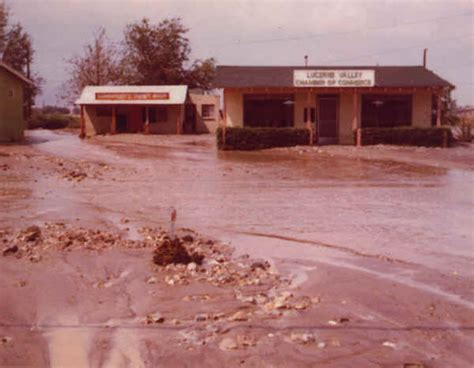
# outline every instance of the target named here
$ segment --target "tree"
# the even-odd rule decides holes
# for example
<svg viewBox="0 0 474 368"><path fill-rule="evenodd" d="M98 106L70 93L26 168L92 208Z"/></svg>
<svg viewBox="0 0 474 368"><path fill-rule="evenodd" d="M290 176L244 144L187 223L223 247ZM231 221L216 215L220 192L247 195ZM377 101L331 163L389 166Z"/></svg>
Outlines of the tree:
<svg viewBox="0 0 474 368"><path fill-rule="evenodd" d="M124 82L129 84L148 85L181 84L187 84L191 87L197 87L208 89L215 72L215 59L195 60L187 70L191 48L186 34L188 30L181 22L179 18L166 19L153 26L148 19L144 18L141 22L129 24L125 29L124 52L122 65L124 72Z"/></svg>
<svg viewBox="0 0 474 368"><path fill-rule="evenodd" d="M36 74L31 72L31 67L33 60L34 52L30 35L26 32L21 24L17 23L11 26L9 24L9 11L3 0L0 4L0 54L1 60L23 74L24 74L33 81L33 85L28 85L25 89L25 99L27 108L26 113L27 118L31 115L31 110L35 97L41 90L41 86L43 79Z"/></svg>
<svg viewBox="0 0 474 368"><path fill-rule="evenodd" d="M88 85L103 85L116 84L121 80L120 61L120 56L117 47L108 39L105 29L101 28L95 32L93 42L85 46L82 55L76 55L66 61L70 70L70 77L62 87L62 91L59 97L67 102L72 103L79 95L84 87Z"/></svg>
<svg viewBox="0 0 474 368"><path fill-rule="evenodd" d="M9 12L7 7L4 1L0 2L0 58L2 57L4 48L7 40L7 28L8 24Z"/></svg>

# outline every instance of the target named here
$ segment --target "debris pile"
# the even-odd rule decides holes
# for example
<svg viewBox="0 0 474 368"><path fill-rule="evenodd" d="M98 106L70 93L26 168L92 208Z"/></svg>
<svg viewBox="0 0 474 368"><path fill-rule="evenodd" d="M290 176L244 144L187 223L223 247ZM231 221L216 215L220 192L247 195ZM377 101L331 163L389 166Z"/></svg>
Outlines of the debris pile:
<svg viewBox="0 0 474 368"><path fill-rule="evenodd" d="M204 257L202 254L195 252L190 252L183 246L183 242L180 238L171 239L168 237L164 237L156 246L156 248L153 253L153 259L154 263L160 266L166 266L170 264L177 264L194 265L188 268L192 269L191 270L196 268L196 265L201 265Z"/></svg>

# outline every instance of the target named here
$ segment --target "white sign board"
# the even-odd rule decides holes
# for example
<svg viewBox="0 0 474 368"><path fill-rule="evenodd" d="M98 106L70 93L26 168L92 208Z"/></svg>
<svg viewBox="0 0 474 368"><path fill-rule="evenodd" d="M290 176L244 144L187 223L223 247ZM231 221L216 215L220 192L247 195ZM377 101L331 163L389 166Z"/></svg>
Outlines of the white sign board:
<svg viewBox="0 0 474 368"><path fill-rule="evenodd" d="M349 87L373 87L375 84L375 74L374 70L344 70L316 69L314 70L294 70L294 80L293 82L295 87L336 87L340 88Z"/></svg>

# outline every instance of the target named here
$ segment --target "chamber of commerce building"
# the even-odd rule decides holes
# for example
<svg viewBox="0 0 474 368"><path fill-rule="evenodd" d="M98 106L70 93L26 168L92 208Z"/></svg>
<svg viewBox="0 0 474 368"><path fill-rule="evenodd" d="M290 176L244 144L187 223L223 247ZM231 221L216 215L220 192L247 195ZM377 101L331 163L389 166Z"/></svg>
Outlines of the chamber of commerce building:
<svg viewBox="0 0 474 368"><path fill-rule="evenodd" d="M396 127L401 126L428 127L441 125L441 95L455 86L423 66L315 66L311 67L287 66L218 66L214 87L223 89L223 123L228 127L308 127L313 129L318 143L354 144L357 129L369 127Z"/></svg>

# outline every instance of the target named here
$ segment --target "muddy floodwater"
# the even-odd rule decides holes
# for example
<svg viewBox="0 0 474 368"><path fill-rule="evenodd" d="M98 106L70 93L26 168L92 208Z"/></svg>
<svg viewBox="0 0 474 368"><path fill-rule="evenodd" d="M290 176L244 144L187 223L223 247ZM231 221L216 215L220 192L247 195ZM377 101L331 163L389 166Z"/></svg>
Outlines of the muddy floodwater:
<svg viewBox="0 0 474 368"><path fill-rule="evenodd" d="M232 366L314 366L467 367L474 363L474 321L474 155L472 146L441 149L378 147L300 147L251 152L217 152L213 136L154 136L132 135L102 136L84 140L69 132L30 131L26 145L0 147L0 204L2 208L0 229L17 229L27 225L59 222L77 226L113 230L130 239L139 239L141 226L168 228L171 209L177 210L177 227L190 229L235 247L235 257L246 255L267 260L292 282L291 288L320 299L320 303L305 314L291 316L284 326L261 326L268 339L229 353L218 348L217 342L186 349L169 345L161 350L151 329L118 328L115 334L106 329L98 316L93 328L83 322L86 311L91 319L94 312L85 290L72 291L77 284L75 270L94 273L101 267L116 268L117 283L131 286L129 291L108 291L109 319L133 322L126 309L144 297L139 286L133 286L134 274L145 277L139 263L148 255L128 252L107 253L93 261L73 252L29 266L8 256L1 259L2 307L6 313L0 317L0 334L14 338L0 345L0 361L3 365L96 366L185 366L198 365L221 366L225 362ZM295 344L283 338L274 343L272 337L290 328L309 331L316 336L314 343ZM35 286L22 296L15 286L20 278ZM115 310L113 300L121 300L120 294L128 293L127 300Z"/></svg>

